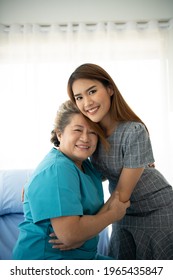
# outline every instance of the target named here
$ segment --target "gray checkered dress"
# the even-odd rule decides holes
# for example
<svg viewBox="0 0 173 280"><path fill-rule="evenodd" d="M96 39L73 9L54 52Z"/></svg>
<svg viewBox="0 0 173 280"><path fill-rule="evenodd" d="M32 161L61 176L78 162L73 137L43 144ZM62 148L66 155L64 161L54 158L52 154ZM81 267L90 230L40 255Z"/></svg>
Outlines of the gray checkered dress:
<svg viewBox="0 0 173 280"><path fill-rule="evenodd" d="M173 260L173 189L163 176L157 169L148 167L148 164L154 162L153 154L149 136L145 128L141 123L129 122L124 122L119 124L115 131L108 139L111 147L107 154L100 143L91 160L93 164L108 180L110 193L115 189L117 183L123 167L128 168L146 167L132 194L130 200L132 205L127 210L125 217L119 222L114 223L112 227L112 233L110 243L109 255L116 259L126 260L131 259L148 260L152 259L159 260Z"/></svg>

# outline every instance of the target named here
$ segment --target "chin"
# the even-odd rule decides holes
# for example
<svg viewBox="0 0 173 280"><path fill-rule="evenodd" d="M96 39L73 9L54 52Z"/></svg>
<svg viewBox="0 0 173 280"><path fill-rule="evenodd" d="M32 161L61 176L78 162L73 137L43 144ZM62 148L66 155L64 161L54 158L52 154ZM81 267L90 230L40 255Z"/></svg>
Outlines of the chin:
<svg viewBox="0 0 173 280"><path fill-rule="evenodd" d="M91 121L96 123L100 122L100 118L99 120L97 117L89 115L90 116L87 116Z"/></svg>

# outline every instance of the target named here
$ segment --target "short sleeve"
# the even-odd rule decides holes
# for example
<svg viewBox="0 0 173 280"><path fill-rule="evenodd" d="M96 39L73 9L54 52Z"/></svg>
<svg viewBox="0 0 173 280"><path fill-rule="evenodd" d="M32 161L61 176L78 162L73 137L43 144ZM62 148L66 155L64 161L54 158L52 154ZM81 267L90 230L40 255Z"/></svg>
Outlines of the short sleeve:
<svg viewBox="0 0 173 280"><path fill-rule="evenodd" d="M76 171L73 165L66 162L64 169L63 167L55 164L38 174L34 177L28 188L28 199L33 220L35 222L56 217L64 216L81 215L83 214L83 208L81 204L80 182Z"/></svg>
<svg viewBox="0 0 173 280"><path fill-rule="evenodd" d="M154 162L154 160L152 148L151 143L148 132L147 131L143 124L138 124L140 123L134 124L133 122L133 125L128 133L128 137L127 138L126 143L124 146L124 165L122 165L126 168L133 168L144 167L150 163Z"/></svg>

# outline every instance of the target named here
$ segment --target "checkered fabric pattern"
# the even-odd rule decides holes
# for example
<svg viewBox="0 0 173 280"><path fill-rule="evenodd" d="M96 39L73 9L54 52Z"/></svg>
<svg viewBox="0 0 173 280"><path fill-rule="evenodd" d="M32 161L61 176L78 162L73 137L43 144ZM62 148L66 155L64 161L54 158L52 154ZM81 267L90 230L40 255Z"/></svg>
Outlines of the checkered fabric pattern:
<svg viewBox="0 0 173 280"><path fill-rule="evenodd" d="M110 244L110 255L116 259L173 259L173 189L161 173L157 169L148 167L148 164L154 162L154 159L149 135L143 124L134 122L121 122L112 135L108 139L110 146L110 150L106 153L100 142L98 147L91 159L94 166L108 179L110 192L112 192L116 187L122 168L131 168L146 167L130 198L131 206L127 209L127 213L123 219L119 222L114 224L112 228L112 234Z"/></svg>

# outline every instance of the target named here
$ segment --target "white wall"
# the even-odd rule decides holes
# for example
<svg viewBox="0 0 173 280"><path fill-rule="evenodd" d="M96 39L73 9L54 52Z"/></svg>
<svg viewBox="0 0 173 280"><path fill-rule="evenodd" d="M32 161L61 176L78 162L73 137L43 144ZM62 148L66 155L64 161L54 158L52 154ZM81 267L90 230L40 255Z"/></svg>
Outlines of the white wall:
<svg viewBox="0 0 173 280"><path fill-rule="evenodd" d="M55 23L78 22L115 21L137 20L158 19L166 19L173 18L173 0L0 0L0 23L6 24L17 23L38 23L42 24Z"/></svg>
<svg viewBox="0 0 173 280"><path fill-rule="evenodd" d="M109 21L122 21L135 20L139 21L153 19L166 19L173 18L173 0L0 0L0 24L25 23L36 23L43 24L75 22L86 22ZM158 162L160 159L160 147L158 144L158 140L154 141L152 137L154 152L156 156L156 166L158 167ZM165 173L170 168L171 164L169 165L168 159L160 163L165 165ZM163 154L167 155L166 146L162 144ZM156 126L157 128L159 122L156 119ZM171 163L173 156L169 156ZM145 121L148 127L150 122ZM126 90L122 90L122 92L126 92ZM152 117L150 113L149 118Z"/></svg>

